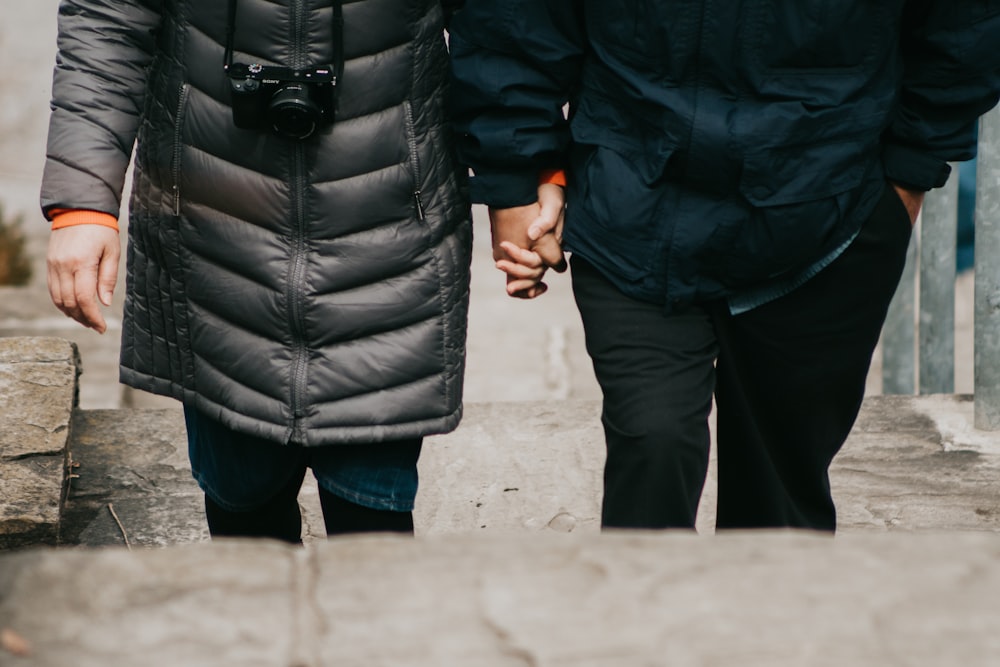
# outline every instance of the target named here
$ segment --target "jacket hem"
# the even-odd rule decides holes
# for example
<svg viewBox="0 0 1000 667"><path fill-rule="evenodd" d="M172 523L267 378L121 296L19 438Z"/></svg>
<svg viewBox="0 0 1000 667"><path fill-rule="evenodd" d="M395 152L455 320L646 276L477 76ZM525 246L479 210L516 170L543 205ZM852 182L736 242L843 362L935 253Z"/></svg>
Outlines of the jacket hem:
<svg viewBox="0 0 1000 667"><path fill-rule="evenodd" d="M227 428L242 433L288 445L289 422L278 423L242 414L212 401L175 383L122 366L120 370L120 379L122 383L136 389L173 398L204 412ZM425 419L389 424L367 425L341 425L317 427L304 426L306 441L295 443L305 447L358 444L371 444L448 433L457 429L463 415L463 406L460 402L453 411L445 415Z"/></svg>

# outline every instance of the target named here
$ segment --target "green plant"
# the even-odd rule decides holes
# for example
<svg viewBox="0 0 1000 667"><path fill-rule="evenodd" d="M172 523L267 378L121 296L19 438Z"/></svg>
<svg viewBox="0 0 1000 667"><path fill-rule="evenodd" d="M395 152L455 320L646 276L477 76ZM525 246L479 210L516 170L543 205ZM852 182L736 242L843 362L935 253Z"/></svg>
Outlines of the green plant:
<svg viewBox="0 0 1000 667"><path fill-rule="evenodd" d="M26 251L26 240L21 228L23 216L19 215L8 218L0 204L0 285L26 285L32 276L32 266Z"/></svg>

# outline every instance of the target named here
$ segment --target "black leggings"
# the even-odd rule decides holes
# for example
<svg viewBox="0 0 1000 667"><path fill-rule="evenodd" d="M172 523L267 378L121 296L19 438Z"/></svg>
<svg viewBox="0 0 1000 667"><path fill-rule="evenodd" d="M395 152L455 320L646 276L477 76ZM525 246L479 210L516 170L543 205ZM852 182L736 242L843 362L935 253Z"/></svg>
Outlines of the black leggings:
<svg viewBox="0 0 1000 667"><path fill-rule="evenodd" d="M304 467L299 474L295 475L274 497L260 507L247 511L234 512L223 508L205 495L205 510L210 533L214 537L258 537L271 538L295 544L301 543L301 514L298 502L298 495L306 471ZM371 532L387 532L408 534L412 535L414 530L412 512L400 512L372 509L347 501L319 487L319 493L327 536Z"/></svg>

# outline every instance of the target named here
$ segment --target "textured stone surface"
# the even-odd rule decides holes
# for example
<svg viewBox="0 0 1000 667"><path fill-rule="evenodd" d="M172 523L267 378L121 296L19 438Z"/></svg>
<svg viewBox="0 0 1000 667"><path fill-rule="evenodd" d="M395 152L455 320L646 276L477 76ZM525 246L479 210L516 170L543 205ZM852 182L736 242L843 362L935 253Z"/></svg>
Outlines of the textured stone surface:
<svg viewBox="0 0 1000 667"><path fill-rule="evenodd" d="M296 600L294 582L301 569L295 565L298 554L274 544L260 542L235 549L216 544L212 550L82 551L39 550L0 557L0 626L10 628L29 643L32 653L14 664L57 666L112 665L183 666L213 665L291 665L283 660L293 653L291 625L295 620ZM7 664L5 655L0 654L0 664Z"/></svg>
<svg viewBox="0 0 1000 667"><path fill-rule="evenodd" d="M75 401L76 379L79 360L75 346L64 340L52 338L0 338L0 549L31 544L55 544L58 536L60 499L62 495L65 470L65 445L69 433L70 415Z"/></svg>
<svg viewBox="0 0 1000 667"><path fill-rule="evenodd" d="M420 462L421 485L415 514L417 536L435 536L459 533L598 532L604 448L597 401L557 401L542 404L520 403L468 404L463 424L454 433L428 438ZM1000 434L973 430L971 399L959 396L871 397L865 403L855 429L831 470L831 480L838 506L840 531L1000 530ZM71 454L76 464L63 518L62 543L93 546L121 545L127 535L133 545L159 546L204 541L207 537L200 492L190 475L180 409L81 411L74 418ZM306 542L324 537L315 484L310 475L299 499L304 509ZM714 464L706 483L697 524L700 533L714 532L716 481Z"/></svg>
<svg viewBox="0 0 1000 667"><path fill-rule="evenodd" d="M43 454L61 453L65 442L70 411L75 404L76 377L79 361L75 346L61 338L0 338L0 457L7 459Z"/></svg>
<svg viewBox="0 0 1000 667"><path fill-rule="evenodd" d="M121 407L123 401L123 387L118 382L118 359L120 346L121 326L120 317L112 313L106 313L108 331L103 335L82 326L60 313L51 302L46 288L42 285L22 288L0 287L0 337L38 337L55 336L73 342L79 350L81 358L79 389L81 406L92 409Z"/></svg>
<svg viewBox="0 0 1000 667"><path fill-rule="evenodd" d="M880 396L867 398L850 438L831 468L831 482L837 502L841 530L868 528L885 529L1000 530L1000 432L979 431L973 428L973 402L970 396L933 395L916 397L898 396Z"/></svg>
<svg viewBox="0 0 1000 667"><path fill-rule="evenodd" d="M201 492L190 474L182 412L176 409L168 410L111 410L77 411L73 423L73 438L69 448L75 476L70 483L63 515L62 543L92 546L125 544L126 537L132 546L163 546L207 539Z"/></svg>
<svg viewBox="0 0 1000 667"><path fill-rule="evenodd" d="M419 530L434 533L474 530L513 531L550 529L559 532L598 529L600 517L600 489L604 458L603 437L599 422L600 406L596 401L554 401L537 403L509 403L467 404L462 424L454 433L427 439L420 460L421 483L415 515Z"/></svg>
<svg viewBox="0 0 1000 667"><path fill-rule="evenodd" d="M303 549L258 542L221 542L164 550L36 551L0 557L0 626L9 628L29 643L30 655L13 664L36 667L191 666L235 665L289 667L469 666L475 667L667 665L791 667L993 665L1000 652L1000 535L990 533L855 535L828 538L808 533L728 533L708 538L685 533L473 535L416 539L381 537L339 539Z"/></svg>

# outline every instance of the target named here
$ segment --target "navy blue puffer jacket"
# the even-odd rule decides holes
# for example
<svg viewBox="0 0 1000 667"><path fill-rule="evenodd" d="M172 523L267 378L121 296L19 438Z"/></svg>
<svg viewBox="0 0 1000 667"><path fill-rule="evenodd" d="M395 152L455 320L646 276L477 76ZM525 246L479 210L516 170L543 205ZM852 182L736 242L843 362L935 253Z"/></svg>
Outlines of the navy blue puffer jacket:
<svg viewBox="0 0 1000 667"><path fill-rule="evenodd" d="M815 263L852 238L889 180L923 191L945 183L949 161L973 157L975 120L996 103L1000 89L1000 0L700 0L469 0L451 22L453 101L460 139L460 157L474 169L473 198L498 207L534 202L538 171L555 165L569 168L566 248L594 263L631 296L669 305L718 298L763 286Z"/></svg>

